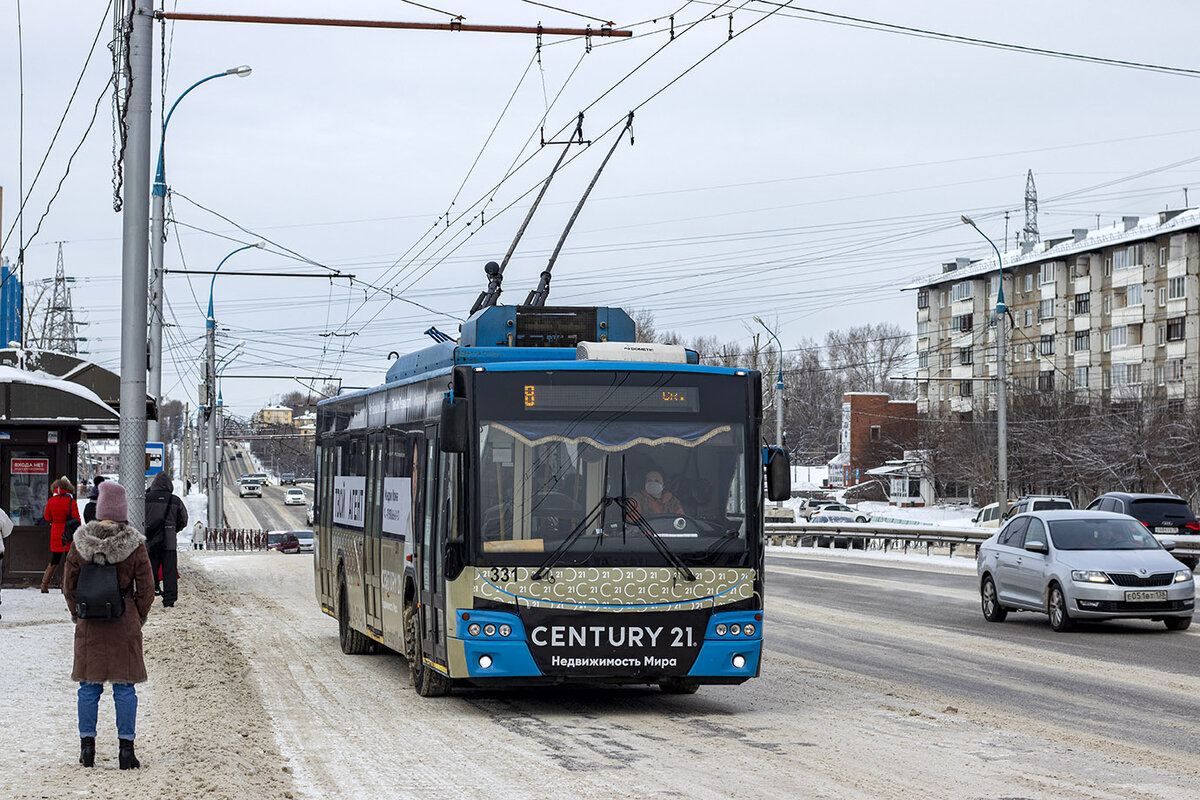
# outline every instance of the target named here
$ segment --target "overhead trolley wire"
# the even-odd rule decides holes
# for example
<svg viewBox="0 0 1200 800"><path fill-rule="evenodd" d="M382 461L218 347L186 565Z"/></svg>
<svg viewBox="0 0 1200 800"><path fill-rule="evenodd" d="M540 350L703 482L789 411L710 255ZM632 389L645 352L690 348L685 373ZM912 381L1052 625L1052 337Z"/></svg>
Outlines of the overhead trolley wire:
<svg viewBox="0 0 1200 800"><path fill-rule="evenodd" d="M816 19L795 14L783 14L784 17L864 29L1006 51L1140 70L1193 78L1200 77L1200 70L1118 59L1004 42L937 31L830 12L812 8L798 7L789 2L783 3L766 0L753 0L759 4L774 7L773 13L784 8L812 15Z"/></svg>

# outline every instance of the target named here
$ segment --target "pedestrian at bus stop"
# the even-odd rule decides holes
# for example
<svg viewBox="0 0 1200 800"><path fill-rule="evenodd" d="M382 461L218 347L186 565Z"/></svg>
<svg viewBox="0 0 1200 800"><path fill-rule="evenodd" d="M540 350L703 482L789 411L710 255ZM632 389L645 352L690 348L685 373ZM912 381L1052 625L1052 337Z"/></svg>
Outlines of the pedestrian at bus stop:
<svg viewBox="0 0 1200 800"><path fill-rule="evenodd" d="M206 528L200 520L196 520L193 527L192 536L193 550L204 550L206 542Z"/></svg>
<svg viewBox="0 0 1200 800"><path fill-rule="evenodd" d="M83 506L82 519L84 523L91 522L96 518L95 503L98 497L98 485L106 480L103 476L98 475L94 477L92 485L89 489L87 495L88 502Z"/></svg>
<svg viewBox="0 0 1200 800"><path fill-rule="evenodd" d="M119 766L121 770L141 767L134 751L138 699L134 685L147 679L143 653L142 627L153 604L152 579L149 556L142 533L127 524L128 510L125 488L114 481L106 481L98 490L97 519L77 531L64 566L63 594L75 625L72 679L79 682L77 709L80 744L80 763L86 767L94 767L98 705L105 683L112 683L119 743ZM88 563L115 564L118 584L126 598L125 612L116 619L78 619L75 597L82 565Z"/></svg>
<svg viewBox="0 0 1200 800"><path fill-rule="evenodd" d="M187 526L187 512L180 498L173 493L173 483L167 472L160 472L154 478L146 494L145 523L148 550L157 592L160 581L163 607L172 607L178 599L177 546L177 533Z"/></svg>
<svg viewBox="0 0 1200 800"><path fill-rule="evenodd" d="M77 522L81 522L79 511L74 497L75 489L67 477L63 476L53 482L51 486L52 495L47 502L43 512L43 518L50 523L50 562L44 572L40 588L41 593L48 593L51 581L66 552L70 550L70 543L63 540L68 520L73 519Z"/></svg>

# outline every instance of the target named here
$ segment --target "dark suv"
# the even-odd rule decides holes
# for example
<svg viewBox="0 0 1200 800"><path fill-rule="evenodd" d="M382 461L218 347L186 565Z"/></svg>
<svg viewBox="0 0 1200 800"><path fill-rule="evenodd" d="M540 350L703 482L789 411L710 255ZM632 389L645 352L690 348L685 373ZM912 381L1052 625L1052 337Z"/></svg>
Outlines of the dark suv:
<svg viewBox="0 0 1200 800"><path fill-rule="evenodd" d="M1159 537L1183 536L1200 536L1200 524L1185 500L1174 494L1145 494L1118 492L1110 492L1102 495L1087 506L1088 510L1109 511L1126 514L1133 517ZM1177 559L1194 570L1200 561L1195 555L1176 555Z"/></svg>

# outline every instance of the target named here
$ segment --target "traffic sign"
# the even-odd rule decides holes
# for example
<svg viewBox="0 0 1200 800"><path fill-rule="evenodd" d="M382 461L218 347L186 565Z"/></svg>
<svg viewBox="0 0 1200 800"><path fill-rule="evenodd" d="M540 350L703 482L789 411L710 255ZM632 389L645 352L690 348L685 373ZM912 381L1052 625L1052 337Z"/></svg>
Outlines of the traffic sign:
<svg viewBox="0 0 1200 800"><path fill-rule="evenodd" d="M165 446L163 442L147 442L145 452L145 476L150 477L154 476L163 471L164 466Z"/></svg>

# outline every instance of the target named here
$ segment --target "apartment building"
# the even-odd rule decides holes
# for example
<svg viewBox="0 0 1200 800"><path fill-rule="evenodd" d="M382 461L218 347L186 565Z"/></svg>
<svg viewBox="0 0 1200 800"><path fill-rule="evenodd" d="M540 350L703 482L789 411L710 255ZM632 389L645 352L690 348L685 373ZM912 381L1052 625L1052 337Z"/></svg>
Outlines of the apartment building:
<svg viewBox="0 0 1200 800"><path fill-rule="evenodd" d="M1141 217L1124 217L1121 224L1096 230L1075 229L1070 236L1044 240L1003 255L1004 296L1010 315L1007 346L1010 397L1068 390L1082 403L1120 403L1152 398L1173 406L1200 396L1200 209L1188 209ZM916 291L918 377L932 380L918 382L918 410L921 415L952 416L995 410L997 365L995 308L1001 277L995 258L972 262L961 258L943 265L942 272L919 279L906 288Z"/></svg>
<svg viewBox="0 0 1200 800"><path fill-rule="evenodd" d="M252 414L251 424L256 429L267 426L289 426L293 424L293 412L291 408L283 405L270 405Z"/></svg>

